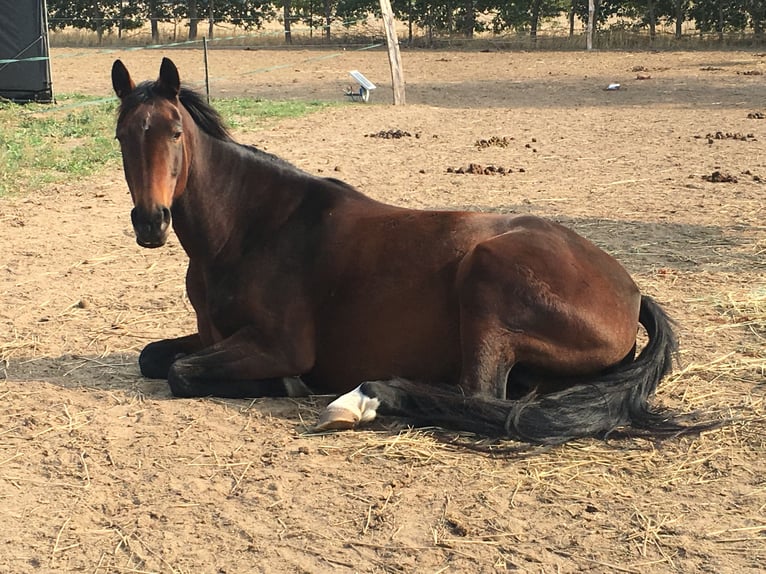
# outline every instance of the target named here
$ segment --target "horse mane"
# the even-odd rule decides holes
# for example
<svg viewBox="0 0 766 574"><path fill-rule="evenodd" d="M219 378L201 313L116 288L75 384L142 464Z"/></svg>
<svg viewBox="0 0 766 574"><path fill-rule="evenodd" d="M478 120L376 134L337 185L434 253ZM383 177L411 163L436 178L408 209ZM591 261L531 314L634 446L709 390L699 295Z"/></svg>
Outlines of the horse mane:
<svg viewBox="0 0 766 574"><path fill-rule="evenodd" d="M234 141L229 132L219 112L207 103L199 93L187 87L181 87L179 95L179 99L190 114L197 125L207 134L217 139L225 141Z"/></svg>
<svg viewBox="0 0 766 574"><path fill-rule="evenodd" d="M198 127L212 137L219 140L234 142L220 114L204 100L200 94L190 88L182 86L179 93L179 100L189 113ZM125 115L137 106L156 97L166 97L159 90L157 82L153 81L145 81L137 85L122 101L118 111L118 123L123 120Z"/></svg>

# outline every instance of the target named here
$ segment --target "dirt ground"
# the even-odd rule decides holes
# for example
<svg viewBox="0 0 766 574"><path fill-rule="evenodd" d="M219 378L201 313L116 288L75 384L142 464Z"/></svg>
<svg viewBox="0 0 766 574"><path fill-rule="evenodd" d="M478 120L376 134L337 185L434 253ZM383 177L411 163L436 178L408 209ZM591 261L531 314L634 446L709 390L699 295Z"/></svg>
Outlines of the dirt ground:
<svg viewBox="0 0 766 574"><path fill-rule="evenodd" d="M144 380L137 371L137 353L150 340L192 332L194 317L183 290L184 255L175 237L162 250L143 250L135 244L129 218L130 199L119 167L85 181L0 199L0 473L0 572L302 573L307 572L760 572L766 562L766 427L764 423L766 268L766 120L748 116L766 112L766 56L747 52L628 53L403 52L408 105L393 108L385 51L226 50L210 51L212 95L340 101L341 105L308 117L278 121L258 130L236 132L237 138L274 152L308 171L343 178L375 198L414 208L458 208L539 214L570 225L622 260L645 292L660 300L678 321L682 352L681 369L661 386L657 401L676 409L738 419L736 423L703 435L656 442L637 439L589 440L502 457L478 453L447 442L453 435L403 429L388 420L363 431L317 436L306 432L327 400L173 400L163 382ZM56 49L51 54L55 91L109 97L111 62L120 56L137 79L156 78L161 55L172 57L186 82L203 86L202 54L191 50L95 51ZM379 86L368 104L344 102L351 69L358 69ZM471 163L511 169L505 176L455 173ZM407 132L399 138L370 137L389 130ZM484 445L478 437L462 436L459 441Z"/></svg>

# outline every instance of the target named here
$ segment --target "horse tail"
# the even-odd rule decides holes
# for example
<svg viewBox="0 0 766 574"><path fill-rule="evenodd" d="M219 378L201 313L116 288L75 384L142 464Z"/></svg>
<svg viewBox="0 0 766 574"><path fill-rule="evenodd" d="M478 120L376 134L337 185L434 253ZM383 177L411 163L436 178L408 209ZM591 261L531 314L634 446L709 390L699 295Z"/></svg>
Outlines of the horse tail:
<svg viewBox="0 0 766 574"><path fill-rule="evenodd" d="M705 430L714 424L686 425L675 420L669 413L652 410L648 403L660 380L671 371L678 347L672 321L661 307L650 297L642 295L639 318L648 335L648 342L634 361L622 363L591 380L551 394L538 395L533 392L518 400L503 400L486 397L469 397L431 387L424 384L398 379L392 381L364 383L360 388L363 394L379 399L378 413L399 415L418 425L430 425L529 442L554 444L585 436L605 436L619 427L629 427L653 435L668 436Z"/></svg>

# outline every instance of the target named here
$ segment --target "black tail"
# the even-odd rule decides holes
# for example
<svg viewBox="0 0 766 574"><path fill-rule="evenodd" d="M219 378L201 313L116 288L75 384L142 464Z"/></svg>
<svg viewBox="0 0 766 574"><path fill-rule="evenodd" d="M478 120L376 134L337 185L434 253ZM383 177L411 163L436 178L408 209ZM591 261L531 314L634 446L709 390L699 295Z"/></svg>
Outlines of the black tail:
<svg viewBox="0 0 766 574"><path fill-rule="evenodd" d="M618 427L630 427L656 435L673 435L710 429L716 424L686 425L676 422L670 414L650 410L647 400L654 392L660 380L671 371L678 346L671 320L660 306L647 295L641 298L639 320L648 333L648 343L634 361L621 365L586 384L579 384L561 391L545 395L531 394L519 400L511 401L480 397L467 397L422 384L403 380L364 383L361 390L365 395L377 397L381 402L379 413L401 416L418 425L432 425L450 429L473 432L487 436L502 437L536 443L561 443L578 437L606 435Z"/></svg>

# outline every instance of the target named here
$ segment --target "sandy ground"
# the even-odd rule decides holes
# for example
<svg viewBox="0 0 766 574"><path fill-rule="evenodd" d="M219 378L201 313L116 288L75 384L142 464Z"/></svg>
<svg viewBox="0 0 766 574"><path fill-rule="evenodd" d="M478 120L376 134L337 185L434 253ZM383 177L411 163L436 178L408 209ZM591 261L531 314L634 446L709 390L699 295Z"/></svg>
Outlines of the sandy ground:
<svg viewBox="0 0 766 574"><path fill-rule="evenodd" d="M85 181L0 199L0 398L0 572L302 573L307 572L759 572L766 563L766 471L764 435L766 255L765 213L766 121L747 117L764 110L765 55L744 52L628 53L403 52L408 106L393 108L385 51L227 50L210 52L212 95L343 101L350 69L358 69L379 86L369 104L348 102L309 117L281 121L236 136L286 158L307 171L341 177L378 199L415 208L461 208L544 215L570 225L621 259L645 291L660 300L679 321L683 368L662 385L657 400L678 409L739 418L737 423L703 435L658 443L642 440L586 441L499 458L443 442L452 435L401 429L391 420L359 432L313 436L305 432L327 400L172 400L164 383L139 377L136 353L149 341L192 331L194 319L183 289L184 255L174 237L164 250L142 250L135 244L129 220L130 199L119 167ZM55 91L109 97L112 59L121 57L137 79L155 78L163 54L175 60L185 81L203 86L202 53L190 50L105 52L57 49L52 53ZM448 173L471 163L512 168L509 176ZM395 140L369 136L390 129L412 134ZM717 170L738 180L727 183L705 181ZM475 145L494 136L507 139L507 147ZM612 81L622 84L618 91L603 90ZM482 445L475 436L459 440Z"/></svg>

